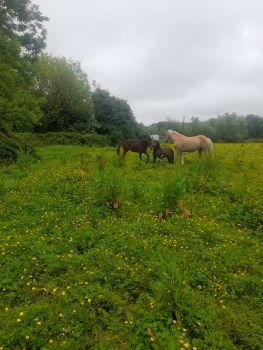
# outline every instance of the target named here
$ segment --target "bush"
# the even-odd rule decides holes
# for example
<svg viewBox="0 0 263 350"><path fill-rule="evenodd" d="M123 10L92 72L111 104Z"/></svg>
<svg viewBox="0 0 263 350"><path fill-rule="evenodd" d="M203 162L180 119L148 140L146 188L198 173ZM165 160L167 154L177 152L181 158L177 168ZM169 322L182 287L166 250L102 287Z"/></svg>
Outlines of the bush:
<svg viewBox="0 0 263 350"><path fill-rule="evenodd" d="M73 132L48 132L50 133L40 134L35 134L36 136L39 140L39 144L42 145L50 145L59 144L63 145L67 144L89 146L109 146L111 143L110 139L107 136L95 134L85 134Z"/></svg>
<svg viewBox="0 0 263 350"><path fill-rule="evenodd" d="M0 163L11 163L16 161L18 157L19 147L18 143L16 142L9 136L8 135L1 132L0 135Z"/></svg>
<svg viewBox="0 0 263 350"><path fill-rule="evenodd" d="M29 144L33 147L36 147L43 146L43 144L39 138L37 134L32 134L34 133L25 132L27 133L14 133L13 135L16 140L21 144Z"/></svg>
<svg viewBox="0 0 263 350"><path fill-rule="evenodd" d="M27 133L25 138L23 134L13 134L13 136L14 140L18 143L19 147L19 151L25 154L30 156L35 159L39 159L39 157L34 147L35 146L37 145L37 141L33 136L32 134Z"/></svg>
<svg viewBox="0 0 263 350"><path fill-rule="evenodd" d="M26 138L22 137L21 136L20 134L6 133L0 132L0 163L7 164L9 164L17 161L20 153L25 154L33 158L38 159L39 157L36 152L30 141Z"/></svg>

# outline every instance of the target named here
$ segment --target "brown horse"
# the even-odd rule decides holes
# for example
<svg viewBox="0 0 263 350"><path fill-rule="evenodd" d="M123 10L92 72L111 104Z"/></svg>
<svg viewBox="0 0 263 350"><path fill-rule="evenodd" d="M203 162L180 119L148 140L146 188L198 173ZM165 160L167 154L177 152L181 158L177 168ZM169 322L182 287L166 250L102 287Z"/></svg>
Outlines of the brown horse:
<svg viewBox="0 0 263 350"><path fill-rule="evenodd" d="M182 164L184 163L183 154L183 152L192 152L197 151L199 152L199 156L201 156L202 152L206 152L210 154L211 153L213 148L213 144L211 139L206 137L203 135L199 135L191 137L188 137L178 133L178 132L172 130L168 130L166 133L166 141L170 140L174 143L175 151L176 149L178 159L180 160Z"/></svg>
<svg viewBox="0 0 263 350"><path fill-rule="evenodd" d="M117 150L117 154L120 158L124 159L128 151L136 152L139 153L140 160L142 160L142 154L144 154L147 156L147 160L146 162L147 164L149 160L149 156L147 152L148 147L151 145L151 140L150 138L148 139L144 139L140 140L134 139L125 139L118 145ZM121 146L123 150L122 156L120 156L120 150Z"/></svg>
<svg viewBox="0 0 263 350"><path fill-rule="evenodd" d="M157 158L167 158L168 161L171 165L174 161L174 151L169 147L161 148L160 145L159 141L153 140L152 139L151 146L151 147L153 151L153 159L155 164Z"/></svg>

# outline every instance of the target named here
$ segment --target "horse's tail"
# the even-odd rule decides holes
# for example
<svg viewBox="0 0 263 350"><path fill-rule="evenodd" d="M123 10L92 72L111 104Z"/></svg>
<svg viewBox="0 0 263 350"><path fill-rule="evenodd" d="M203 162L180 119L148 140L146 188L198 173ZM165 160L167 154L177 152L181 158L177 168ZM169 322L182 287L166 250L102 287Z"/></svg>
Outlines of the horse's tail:
<svg viewBox="0 0 263 350"><path fill-rule="evenodd" d="M117 151L116 149L118 157L120 157L120 153L121 143L119 143L117 147Z"/></svg>
<svg viewBox="0 0 263 350"><path fill-rule="evenodd" d="M213 143L211 139L209 137L208 140L208 144L207 151L210 153L212 153L213 149Z"/></svg>

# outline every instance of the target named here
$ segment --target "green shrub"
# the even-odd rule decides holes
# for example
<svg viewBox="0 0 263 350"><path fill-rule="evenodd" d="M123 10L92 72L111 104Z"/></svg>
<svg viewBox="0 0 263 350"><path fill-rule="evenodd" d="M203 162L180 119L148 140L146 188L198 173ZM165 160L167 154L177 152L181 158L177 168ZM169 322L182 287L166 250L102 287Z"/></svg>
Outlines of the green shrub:
<svg viewBox="0 0 263 350"><path fill-rule="evenodd" d="M95 134L84 134L73 132L48 132L50 133L40 134L35 134L36 136L39 140L40 144L47 145L52 145L59 144L64 145L68 144L77 145L90 146L88 147L95 146L107 146L111 144L110 140L107 136Z"/></svg>
<svg viewBox="0 0 263 350"><path fill-rule="evenodd" d="M178 175L177 175L164 180L162 184L162 198L160 198L159 205L159 210L164 213L164 212L168 210L170 212L175 211L176 208L179 202L182 198L186 191L186 181L184 177L178 177Z"/></svg>
<svg viewBox="0 0 263 350"><path fill-rule="evenodd" d="M19 147L18 143L10 136L1 132L0 135L0 163L11 163L16 161L18 157Z"/></svg>
<svg viewBox="0 0 263 350"><path fill-rule="evenodd" d="M8 133L8 134L4 133L0 133L0 163L7 164L9 164L17 161L19 157L20 154L23 154L31 158L38 159L39 159L39 157L31 143L29 139L25 138L19 134Z"/></svg>
<svg viewBox="0 0 263 350"><path fill-rule="evenodd" d="M25 132L27 133L14 133L13 135L16 140L21 144L29 144L34 147L39 147L44 145L39 138L37 134L32 134L34 133Z"/></svg>
<svg viewBox="0 0 263 350"><path fill-rule="evenodd" d="M13 136L14 140L18 143L19 147L19 151L35 159L39 159L39 157L34 147L35 144L36 146L36 142L33 137L29 136L32 135L27 133L25 135L28 137L24 137L23 134L13 134Z"/></svg>

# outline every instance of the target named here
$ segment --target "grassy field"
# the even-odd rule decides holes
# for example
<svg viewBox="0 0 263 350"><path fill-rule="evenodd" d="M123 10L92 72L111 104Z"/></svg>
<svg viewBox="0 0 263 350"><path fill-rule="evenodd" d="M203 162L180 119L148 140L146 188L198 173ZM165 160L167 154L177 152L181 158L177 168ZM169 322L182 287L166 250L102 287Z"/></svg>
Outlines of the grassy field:
<svg viewBox="0 0 263 350"><path fill-rule="evenodd" d="M118 160L114 148L91 148L67 146L52 146L39 149L42 160L34 163L22 156L16 165L0 169L0 349L162 349L166 350L189 349L263 349L263 306L262 301L263 281L262 252L263 192L263 144L216 144L213 160L199 159L196 154L186 155L185 165L170 165L164 160L157 164L140 162L137 155L129 154L124 162Z"/></svg>

